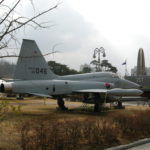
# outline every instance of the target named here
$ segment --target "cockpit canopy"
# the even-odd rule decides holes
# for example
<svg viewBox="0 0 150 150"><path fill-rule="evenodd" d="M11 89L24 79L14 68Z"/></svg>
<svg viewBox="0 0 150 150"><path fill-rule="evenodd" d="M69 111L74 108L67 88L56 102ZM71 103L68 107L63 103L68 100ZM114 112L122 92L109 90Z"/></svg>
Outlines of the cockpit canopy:
<svg viewBox="0 0 150 150"><path fill-rule="evenodd" d="M118 78L120 77L116 74L113 74L112 77L114 78Z"/></svg>
<svg viewBox="0 0 150 150"><path fill-rule="evenodd" d="M95 73L94 76L96 77L109 78L120 78L117 74L109 72L98 72L100 73Z"/></svg>

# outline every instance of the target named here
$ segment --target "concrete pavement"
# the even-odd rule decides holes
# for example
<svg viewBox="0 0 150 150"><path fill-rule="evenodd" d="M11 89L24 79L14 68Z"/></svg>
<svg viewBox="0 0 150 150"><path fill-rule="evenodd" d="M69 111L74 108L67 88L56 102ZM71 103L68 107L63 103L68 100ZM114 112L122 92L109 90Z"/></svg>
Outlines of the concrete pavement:
<svg viewBox="0 0 150 150"><path fill-rule="evenodd" d="M119 146L106 149L104 150L150 150L150 138L146 138L146 139L139 140L129 144L125 145L123 145Z"/></svg>

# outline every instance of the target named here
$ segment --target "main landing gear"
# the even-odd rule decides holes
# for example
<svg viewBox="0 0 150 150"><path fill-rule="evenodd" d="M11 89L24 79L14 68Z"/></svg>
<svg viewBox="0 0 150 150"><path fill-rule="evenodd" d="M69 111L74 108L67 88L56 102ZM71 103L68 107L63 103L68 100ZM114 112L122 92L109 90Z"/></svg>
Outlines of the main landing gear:
<svg viewBox="0 0 150 150"><path fill-rule="evenodd" d="M16 97L17 100L23 100L24 98L22 94L17 94Z"/></svg>
<svg viewBox="0 0 150 150"><path fill-rule="evenodd" d="M57 99L58 109L60 110L64 110L62 111L67 110L69 109L64 105L64 102L63 97L58 97Z"/></svg>
<svg viewBox="0 0 150 150"><path fill-rule="evenodd" d="M94 112L101 112L103 108L103 101L99 93L95 93L93 94L94 106ZM57 99L58 109L64 111L69 109L65 106L64 101L62 96L61 96L57 97Z"/></svg>
<svg viewBox="0 0 150 150"><path fill-rule="evenodd" d="M126 107L122 105L122 99L121 101L122 97L120 97L117 102L117 105L114 107L117 109L124 109Z"/></svg>
<svg viewBox="0 0 150 150"><path fill-rule="evenodd" d="M118 106L117 104L118 108L122 108L123 106L121 101L118 101Z"/></svg>
<svg viewBox="0 0 150 150"><path fill-rule="evenodd" d="M101 112L102 111L103 103L102 103L100 94L96 93L95 92L93 96L94 102L94 112Z"/></svg>
<svg viewBox="0 0 150 150"><path fill-rule="evenodd" d="M94 110L92 111L97 112L101 112L103 108L103 103L104 101L99 93L92 93L91 95L87 94L82 95L84 96L83 99L84 97L83 102L86 103L91 103L89 102L93 103L94 101Z"/></svg>

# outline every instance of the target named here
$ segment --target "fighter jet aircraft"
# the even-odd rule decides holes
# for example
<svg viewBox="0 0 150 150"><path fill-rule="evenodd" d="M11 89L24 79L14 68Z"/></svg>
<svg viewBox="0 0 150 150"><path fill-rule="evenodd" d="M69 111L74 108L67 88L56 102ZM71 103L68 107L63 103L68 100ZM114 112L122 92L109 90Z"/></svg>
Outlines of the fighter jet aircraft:
<svg viewBox="0 0 150 150"><path fill-rule="evenodd" d="M100 97L101 94L119 96L119 97L124 96L134 96L141 95L143 92L139 88L141 87L138 84L119 78L116 74L107 72L93 73L81 74L77 75L59 76L54 74L50 69L45 59L41 53L35 41L33 40L28 40L24 39L21 48L14 76L14 80L10 82L2 83L0 87L1 92L11 92L19 94L30 94L39 96L50 97L57 99L58 105L61 110L65 110L67 109L64 104L63 98L67 95L73 94L74 93L79 94L83 94L87 99L89 94L93 96L94 104L94 111L100 111L101 105L104 101Z"/></svg>

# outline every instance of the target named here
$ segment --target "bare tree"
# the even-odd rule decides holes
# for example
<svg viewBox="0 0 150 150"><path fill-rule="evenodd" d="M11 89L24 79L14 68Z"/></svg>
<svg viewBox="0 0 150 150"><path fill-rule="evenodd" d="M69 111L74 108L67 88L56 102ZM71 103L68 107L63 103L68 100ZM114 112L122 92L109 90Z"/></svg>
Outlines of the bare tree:
<svg viewBox="0 0 150 150"><path fill-rule="evenodd" d="M43 28L47 28L48 26L43 23L45 22L38 22L37 19L45 14L49 13L50 12L59 6L58 2L52 6L50 7L46 10L40 12L30 17L28 17L17 14L17 10L16 12L18 6L22 4L20 3L24 0L14 0L13 3L7 3L11 1L9 0L0 0L0 50L4 48L7 48L9 43L12 41L16 42L17 40L16 35L19 30L28 25L36 29L38 27ZM33 8L34 10L34 7L33 0L28 0L30 1ZM0 58L7 57L5 56L1 56ZM6 55L9 57L11 57L11 55ZM12 55L12 56L17 57L16 55Z"/></svg>

